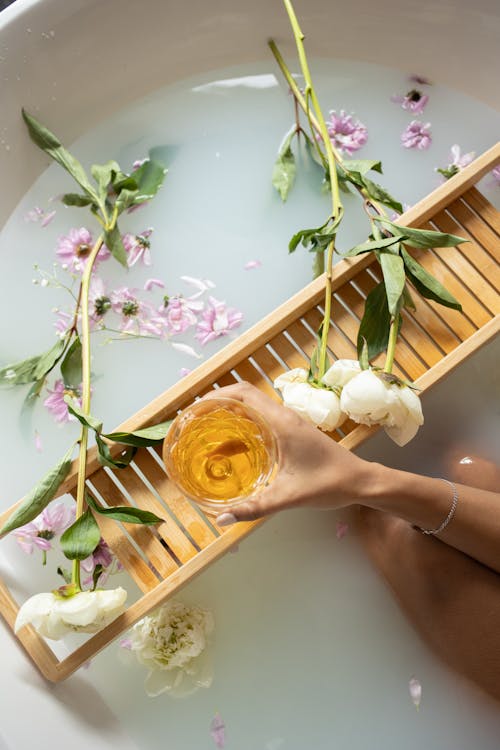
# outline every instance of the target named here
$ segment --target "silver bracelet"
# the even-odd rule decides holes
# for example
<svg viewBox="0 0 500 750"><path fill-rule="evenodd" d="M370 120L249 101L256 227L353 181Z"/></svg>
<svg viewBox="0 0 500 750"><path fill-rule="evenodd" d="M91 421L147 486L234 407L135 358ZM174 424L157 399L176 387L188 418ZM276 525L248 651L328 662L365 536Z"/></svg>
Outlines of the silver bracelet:
<svg viewBox="0 0 500 750"><path fill-rule="evenodd" d="M436 529L430 530L426 530L419 528L422 533L426 535L436 535L442 532L451 521L455 513L458 503L458 492L456 487L454 483L444 478L440 478L440 480L445 482L451 487L453 494L452 499L452 503L448 514L444 520Z"/></svg>

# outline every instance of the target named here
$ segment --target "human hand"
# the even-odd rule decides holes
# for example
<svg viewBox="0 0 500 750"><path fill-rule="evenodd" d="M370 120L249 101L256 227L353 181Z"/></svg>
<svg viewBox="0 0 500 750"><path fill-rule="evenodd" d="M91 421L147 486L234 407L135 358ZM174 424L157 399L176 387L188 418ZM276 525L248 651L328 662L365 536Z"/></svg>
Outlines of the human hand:
<svg viewBox="0 0 500 750"><path fill-rule="evenodd" d="M339 508L358 502L368 477L370 464L351 453L289 409L283 406L248 383L239 383L213 391L203 398L229 398L241 401L258 411L268 422L275 436L278 450L278 472L269 485L255 495L231 509L230 513L222 513L216 521L222 526L239 521L253 520L283 509L306 506L325 509Z"/></svg>

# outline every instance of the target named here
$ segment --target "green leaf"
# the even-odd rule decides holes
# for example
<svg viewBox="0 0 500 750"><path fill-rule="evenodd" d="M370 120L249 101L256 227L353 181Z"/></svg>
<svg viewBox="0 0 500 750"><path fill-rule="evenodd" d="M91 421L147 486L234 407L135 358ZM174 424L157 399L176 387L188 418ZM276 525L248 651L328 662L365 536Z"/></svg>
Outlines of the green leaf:
<svg viewBox="0 0 500 750"><path fill-rule="evenodd" d="M138 192L134 200L134 206L154 198L163 183L168 170L163 164L153 159L148 159L136 170L131 174L137 185Z"/></svg>
<svg viewBox="0 0 500 750"><path fill-rule="evenodd" d="M76 389L82 381L82 350L80 338L76 335L71 345L67 351L61 364L60 369L63 380L66 387L72 389Z"/></svg>
<svg viewBox="0 0 500 750"><path fill-rule="evenodd" d="M126 268L128 267L127 259L127 255L117 224L113 228L113 229L104 233L105 243L108 248L117 261Z"/></svg>
<svg viewBox="0 0 500 750"><path fill-rule="evenodd" d="M60 546L65 557L70 560L84 560L92 554L100 542L101 536L99 527L91 511L87 510L84 514L79 517L60 537Z"/></svg>
<svg viewBox="0 0 500 750"><path fill-rule="evenodd" d="M68 395L64 396L64 400L68 407L69 412L79 420L81 424L88 427L97 433L102 432L102 422L91 415L85 413L77 404L71 396Z"/></svg>
<svg viewBox="0 0 500 750"><path fill-rule="evenodd" d="M100 577L104 571L104 566L101 564L97 564L94 569L92 574L92 578L93 584L92 591L95 591L97 586L98 581Z"/></svg>
<svg viewBox="0 0 500 750"><path fill-rule="evenodd" d="M368 349L368 357L370 361L387 348L391 318L388 308L387 296L384 283L380 282L375 288L371 290L365 302L365 308L358 332L357 345L358 357L360 357L362 352L365 339ZM399 325L400 327L403 319L399 315Z"/></svg>
<svg viewBox="0 0 500 750"><path fill-rule="evenodd" d="M368 345L366 339L362 336L362 344L360 353L359 358L359 362L361 370L369 370L369 362Z"/></svg>
<svg viewBox="0 0 500 750"><path fill-rule="evenodd" d="M164 519L160 518L153 513L131 506L118 506L110 508L104 508L96 503L95 499L87 494L86 499L87 504L96 512L114 520L126 523L149 525L153 525L164 522Z"/></svg>
<svg viewBox="0 0 500 750"><path fill-rule="evenodd" d="M173 420L168 421L146 428L131 432L116 432L108 434L103 434L104 437L115 442L140 447L152 446L161 443L166 436L168 432Z"/></svg>
<svg viewBox="0 0 500 750"><path fill-rule="evenodd" d="M377 255L382 269L388 304L389 313L394 316L399 312L400 302L406 280L404 262L400 255L396 255L387 251L382 251Z"/></svg>
<svg viewBox="0 0 500 750"><path fill-rule="evenodd" d="M93 203L93 199L89 196L76 193L67 193L61 196L61 202L67 206L81 207L85 207Z"/></svg>
<svg viewBox="0 0 500 750"><path fill-rule="evenodd" d="M314 254L312 268L312 277L313 279L317 278L323 274L325 270L325 252L316 252Z"/></svg>
<svg viewBox="0 0 500 750"><path fill-rule="evenodd" d="M289 243L289 253L294 252L300 242L309 252L322 252L326 250L328 246L336 237L337 229L342 217L341 212L335 221L330 217L325 223L319 227L315 228L300 230L292 237Z"/></svg>
<svg viewBox="0 0 500 750"><path fill-rule="evenodd" d="M112 160L102 165L96 164L91 166L91 173L97 184L97 190L102 203L106 200L109 185L113 182L115 175L120 172L120 166L116 161Z"/></svg>
<svg viewBox="0 0 500 750"><path fill-rule="evenodd" d="M5 386L24 385L32 382L36 380L35 373L41 357L35 356L16 363L9 364L0 369L0 385Z"/></svg>
<svg viewBox="0 0 500 750"><path fill-rule="evenodd" d="M311 158L321 169L323 175L327 164L326 159L322 159L315 144L311 138L302 130L302 136L303 134L306 143L307 149Z"/></svg>
<svg viewBox="0 0 500 750"><path fill-rule="evenodd" d="M359 254L376 250L380 250L397 244L402 241L399 235L398 237L392 237L374 240L369 240L352 248L345 253L341 253L342 257L352 257Z"/></svg>
<svg viewBox="0 0 500 750"><path fill-rule="evenodd" d="M66 345L66 341L62 339L58 339L54 346L46 352L40 356L39 361L33 373L33 379L37 380L49 373L58 361Z"/></svg>
<svg viewBox="0 0 500 750"><path fill-rule="evenodd" d="M118 457L113 458L109 447L96 431L95 435L98 452L98 458L101 465L114 469L119 469L126 468L130 463L137 451L137 448L132 446L121 452Z"/></svg>
<svg viewBox="0 0 500 750"><path fill-rule="evenodd" d="M369 160L343 159L342 165L346 170L356 172L362 176L369 171L375 171L382 174L382 166L381 161Z"/></svg>
<svg viewBox="0 0 500 750"><path fill-rule="evenodd" d="M361 175L362 183L370 197L386 206L391 208L399 213L403 213L403 207L401 203L391 196L387 190L378 184Z"/></svg>
<svg viewBox="0 0 500 750"><path fill-rule="evenodd" d="M404 308L412 311L416 311L416 306L414 302L407 284L406 283L403 292L403 306Z"/></svg>
<svg viewBox="0 0 500 750"><path fill-rule="evenodd" d="M278 155L273 167L272 176L272 184L280 195L283 202L285 202L294 183L296 174L296 164L295 157L291 149L291 142L296 133L295 126L289 134L288 134L280 148Z"/></svg>
<svg viewBox="0 0 500 750"><path fill-rule="evenodd" d="M57 569L57 574L63 577L64 581L68 585L72 583L72 578L71 571L65 568L62 568L60 565Z"/></svg>
<svg viewBox="0 0 500 750"><path fill-rule="evenodd" d="M423 297L433 300L443 305L457 310L462 311L461 305L446 289L441 283L430 274L402 247L402 257L410 280Z"/></svg>
<svg viewBox="0 0 500 750"><path fill-rule="evenodd" d="M71 447L58 464L49 471L29 493L16 510L14 510L0 531L0 536L28 523L38 516L54 497L60 485L69 473L71 466L71 457L73 452L74 446Z"/></svg>
<svg viewBox="0 0 500 750"><path fill-rule="evenodd" d="M84 169L79 161L74 157L62 145L57 137L37 120L23 109L22 114L24 120L28 128L29 134L34 143L51 157L65 169L94 201L99 202L99 198L89 180Z"/></svg>
<svg viewBox="0 0 500 750"><path fill-rule="evenodd" d="M455 235L429 230L416 229L408 227L400 226L383 217L376 217L376 220L391 228L392 233L401 237L405 236L404 243L412 247L419 248L452 247L470 241Z"/></svg>

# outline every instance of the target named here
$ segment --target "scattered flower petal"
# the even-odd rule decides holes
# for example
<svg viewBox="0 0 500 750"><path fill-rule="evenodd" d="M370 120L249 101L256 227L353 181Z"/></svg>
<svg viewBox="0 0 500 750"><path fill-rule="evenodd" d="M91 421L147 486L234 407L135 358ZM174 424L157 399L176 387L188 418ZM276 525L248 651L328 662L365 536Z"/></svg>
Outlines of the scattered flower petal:
<svg viewBox="0 0 500 750"><path fill-rule="evenodd" d="M340 540L345 537L348 532L349 528L348 524L342 521L338 520L336 523L336 537L339 541Z"/></svg>
<svg viewBox="0 0 500 750"><path fill-rule="evenodd" d="M197 352L192 346L183 343L177 342L171 342L172 348L180 352L188 355L198 359L203 359L202 355Z"/></svg>
<svg viewBox="0 0 500 750"><path fill-rule="evenodd" d="M225 724L218 712L217 712L211 722L210 727L210 733L214 741L216 747L220 749L225 747L226 740L225 735Z"/></svg>
<svg viewBox="0 0 500 750"><path fill-rule="evenodd" d="M221 336L227 335L231 330L239 326L243 319L243 314L234 308L227 307L225 302L216 299L210 296L208 299L208 306L203 312L201 317L202 319L198 322L196 336L203 346Z"/></svg>
<svg viewBox="0 0 500 750"><path fill-rule="evenodd" d="M245 263L244 268L246 270L250 270L258 268L262 266L262 261L258 260L252 260Z"/></svg>
<svg viewBox="0 0 500 750"><path fill-rule="evenodd" d="M500 165L498 165L489 173L491 178L490 183L491 186L496 187L500 187Z"/></svg>
<svg viewBox="0 0 500 750"><path fill-rule="evenodd" d="M48 212L37 206L34 207L34 208L26 213L24 217L25 222L37 223L39 222L41 227L46 227L52 221L56 214L56 209Z"/></svg>
<svg viewBox="0 0 500 750"><path fill-rule="evenodd" d="M184 377L191 373L192 371L192 369L191 369L183 367L181 369L180 367L179 373L180 377Z"/></svg>
<svg viewBox="0 0 500 750"><path fill-rule="evenodd" d="M431 125L430 123L423 124L421 121L413 120L406 128L401 135L401 142L404 148L409 149L414 149L425 150L429 148L432 142L432 136L430 131Z"/></svg>
<svg viewBox="0 0 500 750"><path fill-rule="evenodd" d="M53 210L45 214L40 223L41 227L45 227L49 225L52 221L54 218L56 214L56 210Z"/></svg>
<svg viewBox="0 0 500 750"><path fill-rule="evenodd" d="M207 291L211 289L215 288L215 284L211 281L207 279L201 279L193 277L187 276L180 276L181 280L190 285L195 287L197 291L189 297L190 301L196 299L202 295Z"/></svg>
<svg viewBox="0 0 500 750"><path fill-rule="evenodd" d="M392 102L400 104L403 109L414 114L421 114L424 110L429 100L429 96L424 94L416 89L412 89L405 95L395 95L390 98Z"/></svg>
<svg viewBox="0 0 500 750"><path fill-rule="evenodd" d="M34 438L35 448L38 453L41 453L43 450L43 446L41 438L39 432L35 429Z"/></svg>
<svg viewBox="0 0 500 750"><path fill-rule="evenodd" d="M165 286L164 282L160 279L155 278L151 278L146 281L144 285L144 290L146 291L150 291L154 289L154 287L162 288L166 287Z"/></svg>
<svg viewBox="0 0 500 750"><path fill-rule="evenodd" d="M198 321L197 314L203 307L203 303L186 299L181 296L176 295L169 298L163 311L164 316L167 329L170 335L178 335L183 333L189 328L196 325Z"/></svg>
<svg viewBox="0 0 500 750"><path fill-rule="evenodd" d="M119 645L120 647L128 650L132 650L132 640L129 638L124 638L119 641Z"/></svg>
<svg viewBox="0 0 500 750"><path fill-rule="evenodd" d="M417 74L414 74L409 76L409 81L418 85L432 85L431 81L425 77L421 76Z"/></svg>
<svg viewBox="0 0 500 750"><path fill-rule="evenodd" d="M413 703L417 710L418 711L421 702L422 694L422 687L419 681L416 677L412 676L408 684L410 695Z"/></svg>
<svg viewBox="0 0 500 750"><path fill-rule="evenodd" d="M359 150L366 143L368 136L368 132L365 125L343 110L337 115L335 109L330 112L330 118L326 123L329 136L332 143L340 152L350 155Z"/></svg>

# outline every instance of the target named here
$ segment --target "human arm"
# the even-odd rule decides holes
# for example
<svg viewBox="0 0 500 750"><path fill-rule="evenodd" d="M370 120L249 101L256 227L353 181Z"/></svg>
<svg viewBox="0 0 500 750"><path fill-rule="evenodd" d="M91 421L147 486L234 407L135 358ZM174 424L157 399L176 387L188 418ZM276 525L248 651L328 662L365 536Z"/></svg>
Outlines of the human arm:
<svg viewBox="0 0 500 750"><path fill-rule="evenodd" d="M449 483L437 479L397 470L364 460L350 452L290 410L284 407L249 384L242 383L220 389L205 397L226 397L241 400L258 410L268 421L277 439L279 468L271 484L255 496L232 509L229 518L219 517L221 523L255 519L287 508L306 507L333 509L359 504L395 515L423 529L436 529L448 515L452 504L453 493ZM459 500L453 517L438 538L500 573L500 497L497 493L473 488L459 484L457 489Z"/></svg>

